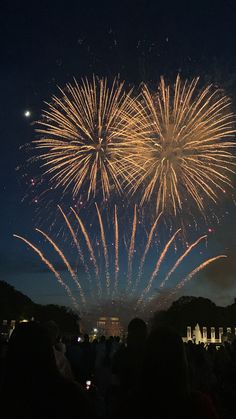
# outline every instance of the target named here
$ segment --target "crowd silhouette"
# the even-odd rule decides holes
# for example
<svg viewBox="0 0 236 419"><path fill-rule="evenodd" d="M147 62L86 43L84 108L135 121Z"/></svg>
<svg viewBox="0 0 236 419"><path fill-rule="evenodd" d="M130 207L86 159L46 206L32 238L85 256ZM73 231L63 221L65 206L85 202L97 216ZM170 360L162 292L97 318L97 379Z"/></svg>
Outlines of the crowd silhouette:
<svg viewBox="0 0 236 419"><path fill-rule="evenodd" d="M16 326L8 342L0 341L0 417L4 419L22 418L27 419L71 418L132 419L150 418L183 419L191 418L196 419L228 419L235 418L234 399L236 392L236 340L231 344L226 342L218 348L214 345L197 344L190 341L184 344L181 337L174 331L159 325L148 332L145 322L137 317L129 322L127 338L113 337L106 338L102 336L91 341L88 335L84 335L81 340L76 337L62 341L59 330L54 321L41 324L35 322L21 323Z"/></svg>

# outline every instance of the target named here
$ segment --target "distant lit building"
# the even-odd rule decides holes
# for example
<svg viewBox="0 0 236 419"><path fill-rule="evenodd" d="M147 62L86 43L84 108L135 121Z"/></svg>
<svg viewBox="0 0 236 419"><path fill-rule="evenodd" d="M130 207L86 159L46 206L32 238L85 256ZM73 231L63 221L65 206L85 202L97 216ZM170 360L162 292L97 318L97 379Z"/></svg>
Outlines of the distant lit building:
<svg viewBox="0 0 236 419"><path fill-rule="evenodd" d="M198 344L201 343L209 344L210 343L220 344L226 341L233 341L236 337L236 328L234 327L200 327L199 324L195 324L197 325L193 328L190 326L187 327L187 333L185 337L183 337L183 341L185 342L192 341Z"/></svg>
<svg viewBox="0 0 236 419"><path fill-rule="evenodd" d="M97 321L97 328L99 335L110 336L119 336L121 335L123 331L120 321L119 317L99 317L99 319Z"/></svg>

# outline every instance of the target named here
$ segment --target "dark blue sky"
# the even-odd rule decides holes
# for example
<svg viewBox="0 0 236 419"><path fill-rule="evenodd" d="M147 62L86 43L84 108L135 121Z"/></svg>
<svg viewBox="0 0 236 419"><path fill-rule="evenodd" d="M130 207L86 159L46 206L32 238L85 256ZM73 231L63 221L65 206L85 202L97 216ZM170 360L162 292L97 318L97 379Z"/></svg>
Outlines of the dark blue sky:
<svg viewBox="0 0 236 419"><path fill-rule="evenodd" d="M236 7L233 1L220 1L174 2L176 3L150 1L50 2L6 2L1 7L0 19L1 37L1 155L0 176L1 182L0 197L1 207L0 230L0 278L7 281L36 301L68 303L63 291L34 255L11 236L16 232L34 239L33 229L35 224L35 206L30 204L30 199L22 200L27 190L26 180L22 176L29 169L24 165L28 154L19 148L34 138L34 128L32 122L40 117L43 102L50 100L51 95L57 92L57 85L62 86L74 79L94 74L107 76L111 78L118 74L131 85L138 85L142 80L153 83L159 80L160 75L165 75L169 80L173 80L179 71L183 77L192 77L200 75L203 83L210 81L224 88L232 98L234 110L236 107L236 53L235 46L236 32L235 17ZM224 304L231 302L236 294L235 277L235 221L236 211L235 206L225 202L219 212L224 215L219 225L213 225L214 232L210 237L207 255L225 252L230 256L223 267L218 264L202 274L186 288L185 293L210 297L215 301ZM32 119L24 118L25 109L31 109ZM199 233L206 232L206 226L202 226ZM46 212L42 212L42 217L47 218Z"/></svg>

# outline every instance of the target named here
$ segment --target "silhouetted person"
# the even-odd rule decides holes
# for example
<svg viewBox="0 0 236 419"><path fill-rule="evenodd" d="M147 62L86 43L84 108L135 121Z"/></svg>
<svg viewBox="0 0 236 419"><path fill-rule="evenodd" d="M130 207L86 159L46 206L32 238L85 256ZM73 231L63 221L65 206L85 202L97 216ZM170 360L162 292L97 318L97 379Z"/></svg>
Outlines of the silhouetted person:
<svg viewBox="0 0 236 419"><path fill-rule="evenodd" d="M65 354L66 350L66 346L62 344L59 339L59 328L55 322L53 321L49 321L45 323L44 322L43 326L48 334L54 351L57 366L61 374L66 378L71 379L73 380L74 378L72 371L71 366Z"/></svg>
<svg viewBox="0 0 236 419"><path fill-rule="evenodd" d="M114 339L112 347L112 359L114 355L117 352L121 345L120 340L120 336L115 336Z"/></svg>
<svg viewBox="0 0 236 419"><path fill-rule="evenodd" d="M72 369L73 375L78 382L82 384L84 384L83 370L83 365L82 367L83 362L82 355L82 346L80 342L78 342L78 337L74 336L71 341L67 346L67 350L66 355L70 363Z"/></svg>
<svg viewBox="0 0 236 419"><path fill-rule="evenodd" d="M187 372L187 366L182 339L178 334L166 328L158 328L150 334L146 342L146 346L144 354L141 375L137 383L136 389L127 396L122 405L127 407L122 415L123 418L136 419L146 418L171 419L214 419L218 418L210 401L203 394L191 392L188 385ZM117 417L122 417L118 412ZM122 406L119 410L121 414Z"/></svg>
<svg viewBox="0 0 236 419"><path fill-rule="evenodd" d="M84 386L86 382L86 381L91 379L91 375L93 374L93 369L94 361L93 348L89 340L89 338L88 334L84 334L84 339L82 343L81 344L81 381Z"/></svg>
<svg viewBox="0 0 236 419"><path fill-rule="evenodd" d="M106 398L107 394L108 391L111 384L111 363L112 351L113 337L110 337L110 338L104 341L104 352L100 352L101 357L99 366L96 370L96 381L99 393L102 398ZM101 345L103 346L103 339Z"/></svg>
<svg viewBox="0 0 236 419"><path fill-rule="evenodd" d="M137 379L140 373L142 364L144 347L147 334L147 328L146 324L143 320L138 318L134 318L129 322L128 329L127 344L120 347L114 356L113 361L112 372L116 379L116 382L120 388L121 392L125 392L136 384Z"/></svg>
<svg viewBox="0 0 236 419"><path fill-rule="evenodd" d="M7 354L5 375L1 391L1 418L6 419L24 418L24 419L83 418L90 418L94 417L91 412L89 403L85 393L76 383L63 377L58 370L52 345L48 335L43 327L35 323L20 323L13 332L9 342Z"/></svg>

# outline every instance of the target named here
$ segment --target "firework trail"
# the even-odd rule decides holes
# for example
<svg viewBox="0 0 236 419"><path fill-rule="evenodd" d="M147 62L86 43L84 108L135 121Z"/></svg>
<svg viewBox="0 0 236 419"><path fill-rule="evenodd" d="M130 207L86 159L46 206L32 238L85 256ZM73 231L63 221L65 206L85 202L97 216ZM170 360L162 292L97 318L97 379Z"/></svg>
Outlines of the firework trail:
<svg viewBox="0 0 236 419"><path fill-rule="evenodd" d="M54 249L58 254L61 258L68 270L75 283L79 290L80 296L83 303L84 305L86 302L85 296L80 283L78 279L78 277L76 273L73 269L68 260L65 256L64 254L57 245L46 233L41 230L37 228L35 230L45 237L47 241L51 244Z"/></svg>
<svg viewBox="0 0 236 419"><path fill-rule="evenodd" d="M79 256L81 262L85 268L85 270L88 275L90 285L91 287L91 279L88 267L85 261L85 259L82 251L78 241L75 233L71 224L68 219L68 218L60 206L58 204L58 207L63 217L70 232L77 249Z"/></svg>
<svg viewBox="0 0 236 419"><path fill-rule="evenodd" d="M48 104L48 110L43 112L43 120L38 122L37 131L41 137L33 142L37 152L35 157L41 162L45 174L47 174L55 187L62 187L65 191L71 186L75 197L82 188L87 191L87 198L95 197L98 189L102 189L103 199L108 198L113 187L120 193L123 189L123 182L129 180L129 168L133 149L137 143L131 129L137 116L133 110L136 100L131 97L131 90L126 94L124 90L124 83L120 83L115 78L110 89L105 78L99 80L94 77L90 83L87 79L81 81L81 86L75 81L75 85L67 84L65 90L60 89L61 98L54 96L52 103Z"/></svg>
<svg viewBox="0 0 236 419"><path fill-rule="evenodd" d="M218 256L211 258L205 261L193 270L180 282L175 286L175 288L170 291L165 303L166 303L170 302L173 298L186 283L187 282L191 280L194 276L208 265L219 259L228 257L225 255L218 255Z"/></svg>
<svg viewBox="0 0 236 419"><path fill-rule="evenodd" d="M98 268L98 261L100 257L100 253L98 249L94 250L91 239L81 219L73 208L71 209L80 228L81 235L84 238L87 250L84 254L84 258L92 263L95 274L97 288L98 298L95 298L96 303L114 298L123 299L131 296L131 292L129 292L132 286L132 298L136 300L138 309L144 304L148 295L152 289L154 281L161 272L162 265L172 244L176 245L175 240L181 229L176 230L171 236L156 258L149 252L154 242L154 233L158 223L160 216L157 217L150 229L145 241L141 261L134 251L138 239L141 244L140 237L143 237L143 233L137 229L138 216L136 206L134 207L133 218L130 224L130 241L122 260L120 252L119 240L120 236L124 239L127 234L127 227L123 227L122 233L118 215L117 207L114 208L114 240L115 246L107 246L105 231L105 225L97 204L95 206L99 224L100 230L98 238L102 245L102 251L104 258L104 264L100 271ZM65 265L72 279L76 284L80 292L80 296L83 306L88 301L78 278L77 274L59 246L45 233L42 230L36 229L53 247ZM163 289L169 279L188 255L207 236L201 236L186 249L183 252L177 259L158 286L159 289ZM70 289L64 282L60 275L39 249L27 240L20 236L13 235L23 241L32 248L55 275L59 282L66 290L71 299L72 294ZM224 255L219 255L206 260L195 268L176 285L174 289L168 295L172 295L180 289L196 274L209 264L220 258L227 257ZM122 282L119 277L120 270L120 264L125 261L127 265L127 273L125 278L122 274ZM147 283L144 273L145 267L152 267L150 277ZM114 266L114 281L110 282L110 266ZM121 291L124 286L126 281L126 292L124 296ZM70 221L68 221L77 240L75 230ZM155 238L155 244L158 248L157 242ZM126 268L122 266L122 271ZM65 217L63 217L67 226Z"/></svg>
<svg viewBox="0 0 236 419"><path fill-rule="evenodd" d="M117 213L117 207L115 204L114 213L114 217L115 235L115 280L114 289L114 293L116 296L118 289L118 282L119 264L119 229Z"/></svg>
<svg viewBox="0 0 236 419"><path fill-rule="evenodd" d="M189 281L200 271L208 265L213 262L219 259L228 257L225 255L218 255L218 256L211 258L205 261L198 266L193 270L182 280L178 283L176 287L176 291L180 289Z"/></svg>
<svg viewBox="0 0 236 419"><path fill-rule="evenodd" d="M98 290L99 295L100 297L102 292L101 285L99 275L99 271L97 261L94 252L92 244L86 229L81 219L74 209L71 206L70 208L75 216L81 229L83 235L85 239L87 246L88 249L90 253L90 260L93 262L95 274L96 275Z"/></svg>
<svg viewBox="0 0 236 419"><path fill-rule="evenodd" d="M158 222L162 214L161 212L156 219L148 235L148 239L146 245L143 255L141 259L139 270L137 277L136 284L135 282L135 287L136 289L141 279L145 262L148 252L152 243L153 235L156 228Z"/></svg>
<svg viewBox="0 0 236 419"><path fill-rule="evenodd" d="M170 246L174 240L176 236L181 230L182 229L178 229L172 236L167 243L164 248L161 254L156 263L155 269L154 270L146 287L142 293L138 301L138 304L140 304L145 296L150 290L152 286L153 282L157 275L160 269L160 267L165 257Z"/></svg>
<svg viewBox="0 0 236 419"><path fill-rule="evenodd" d="M186 256L190 253L192 249L198 245L198 243L207 238L207 235L204 235L199 238L187 248L187 249L178 259L174 265L170 270L166 276L163 281L160 285L160 288L163 288L166 283L169 279L170 277L175 271Z"/></svg>
<svg viewBox="0 0 236 419"><path fill-rule="evenodd" d="M182 82L178 75L172 92L171 88L162 77L157 93L153 94L145 84L142 88L142 104L139 108L139 120L136 133L139 138L143 137L142 146L142 152L137 148L136 164L145 170L133 170L133 179L129 188L132 193L138 191L142 193L141 204L154 199L157 213L161 211L175 216L183 210L183 205L188 199L189 205L194 205L202 214L206 209L207 203L211 201L217 203L221 194L226 192L226 188L232 188L232 175L235 171L235 158L231 150L236 145L232 138L235 133L235 115L229 111L231 101L218 90L213 90L212 86L208 86L197 95L197 87L198 79Z"/></svg>
<svg viewBox="0 0 236 419"><path fill-rule="evenodd" d="M136 204L134 208L133 222L132 231L129 249L128 252L128 265L127 284L127 292L128 292L131 286L132 278L132 268L133 258L135 247L135 240L137 228L137 211Z"/></svg>
<svg viewBox="0 0 236 419"><path fill-rule="evenodd" d="M105 235L104 227L101 215L98 207L96 203L95 204L96 208L99 222L101 235L101 239L102 243L104 256L105 261L106 279L107 293L109 296L110 290L110 283L109 264L109 258L106 240Z"/></svg>
<svg viewBox="0 0 236 419"><path fill-rule="evenodd" d="M72 292L70 288L63 280L60 274L56 270L54 267L48 260L40 250L30 242L28 240L21 236L14 234L13 235L14 237L19 239L25 243L31 248L35 251L36 254L38 254L42 261L49 269L55 276L58 281L60 284L66 291L74 306L77 311L79 308L77 300L75 299Z"/></svg>

